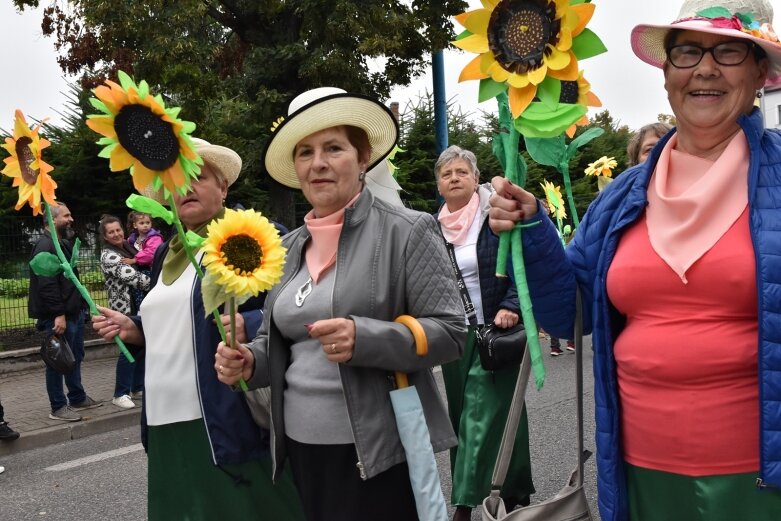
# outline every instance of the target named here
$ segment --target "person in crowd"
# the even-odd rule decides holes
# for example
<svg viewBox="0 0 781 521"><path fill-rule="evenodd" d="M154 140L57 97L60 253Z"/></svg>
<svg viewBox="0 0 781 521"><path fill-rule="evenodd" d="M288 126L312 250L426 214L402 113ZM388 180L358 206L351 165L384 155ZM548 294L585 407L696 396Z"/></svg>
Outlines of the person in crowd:
<svg viewBox="0 0 781 521"><path fill-rule="evenodd" d="M764 128L761 112L753 104L766 79L781 78L781 45L771 28L772 8L767 0L742 0L728 3L734 17L711 18L719 1L687 0L676 22L661 26L638 25L631 34L635 55L661 69L678 129L664 137L645 162L621 174L592 204L565 252L551 222L544 218L533 195L499 178L492 180L497 193L491 200L490 224L499 233L520 220L544 223L524 230L524 255L536 317L553 335L572 336L576 287L582 292L585 328L591 332L594 352L599 507L603 519L612 521L686 519L771 521L781 519L781 375L779 368L781 281L779 230L781 226L781 132Z"/></svg>
<svg viewBox="0 0 781 521"><path fill-rule="evenodd" d="M81 380L81 363L84 357L84 317L86 305L76 286L61 273L54 277L38 276L31 269L28 302L28 315L36 320L36 328L49 334L54 334L64 338L71 348L75 359L75 366L72 372L64 376L47 366L45 370L46 387L51 407L49 418L55 420L73 422L82 420L79 412L103 405L87 395ZM73 247L71 241L75 234L72 226L74 221L70 211L63 202L51 206L51 212L60 246L67 259L71 257ZM47 223L44 223L44 232L34 246L31 259L41 252L56 254L55 246ZM63 387L63 379L68 390L67 399ZM74 274L78 277L78 269L73 267Z"/></svg>
<svg viewBox="0 0 781 521"><path fill-rule="evenodd" d="M304 218L305 224L282 239L288 253L283 280L268 293L261 330L250 344L235 351L221 344L214 365L221 381L232 386L243 376L251 388L271 386L272 450L277 472L288 459L308 520L418 520L405 454L400 442L389 394L394 370L407 373L422 402L433 448L437 452L453 447L457 441L431 372L433 367L459 358L466 334L459 297L443 241L432 216L384 203L365 188L365 174L394 147L399 130L391 112L375 100L328 86L304 92L291 102L286 120L277 127L263 154L266 169L277 182L301 190L313 209ZM428 355L417 357L412 329L393 321L403 314L417 319L412 326L427 338Z"/></svg>
<svg viewBox="0 0 781 521"><path fill-rule="evenodd" d="M163 244L164 240L159 231L152 227L152 220L150 215L142 212L132 211L128 214L127 225L128 230L132 230L126 242L138 252L133 258L123 258L122 262L126 264L135 264L139 269L146 270L150 269L156 251L159 246Z"/></svg>
<svg viewBox="0 0 781 521"><path fill-rule="evenodd" d="M437 216L444 239L453 250L456 265L474 310L473 327L492 323L501 328L513 327L519 322L520 311L516 287L511 278L495 276L498 238L489 228L488 216L490 189L479 184L479 173L475 153L453 145L441 153L434 168L438 191L445 201ZM451 449L452 503L456 508L454 521L469 521L472 509L490 494L492 473L518 374L518 368L492 372L483 370L474 341L467 341L461 359L442 366L451 421L458 436L458 446ZM519 504L527 505L534 490L531 473L527 416L524 408L516 437L511 461L502 493L510 509ZM465 311L465 324L470 325L469 314Z"/></svg>
<svg viewBox="0 0 781 521"><path fill-rule="evenodd" d="M12 429L4 418L4 410L1 402L0 405L0 440L5 441L11 441L15 440L19 438L20 434Z"/></svg>
<svg viewBox="0 0 781 521"><path fill-rule="evenodd" d="M122 260L134 258L138 252L125 238L121 222L118 218L112 215L103 215L99 221L98 234L103 245L100 257L100 266L104 277L108 295L108 304L111 309L127 315L137 315L140 304L137 294L144 294L150 288L150 277L132 265L126 264ZM143 392L145 360L141 352L133 364L121 352L118 357L116 369L116 381L112 403L121 408L128 409L136 406L132 398L141 399Z"/></svg>
<svg viewBox="0 0 781 521"><path fill-rule="evenodd" d="M673 128L670 124L663 122L657 122L645 125L633 134L627 145L627 162L630 167L644 162L659 140Z"/></svg>
<svg viewBox="0 0 781 521"><path fill-rule="evenodd" d="M142 415L142 436L148 455L148 520L186 519L204 521L216 519L302 520L299 500L288 475L272 484L267 431L263 431L254 423L244 395L232 390L218 381L213 369L215 350L219 340L219 332L212 318L205 314L200 282L177 234L158 249L152 267L152 288L141 304L139 315L131 318L118 311L100 307L102 316L93 317L93 326L103 338L109 339L118 334L126 343L145 350L146 368ZM224 216L224 201L229 188L239 176L243 161L234 150L193 137L196 150L205 163L187 195L175 194L174 198L183 227L204 237L209 222ZM247 301L236 315L236 341L244 342L257 331L262 315L253 301ZM147 194L163 203L163 196L156 192ZM229 316L222 315L223 324L229 324ZM195 255L200 260L202 251Z"/></svg>

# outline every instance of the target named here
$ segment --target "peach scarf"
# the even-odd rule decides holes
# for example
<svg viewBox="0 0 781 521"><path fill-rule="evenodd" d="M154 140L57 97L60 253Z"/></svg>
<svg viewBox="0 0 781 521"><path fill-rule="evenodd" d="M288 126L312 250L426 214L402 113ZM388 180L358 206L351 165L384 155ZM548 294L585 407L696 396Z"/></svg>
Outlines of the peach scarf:
<svg viewBox="0 0 781 521"><path fill-rule="evenodd" d="M462 245L466 239L471 226L479 209L480 203L478 195L476 191L465 206L453 212L449 211L446 203L441 209L438 215L438 219L442 227L442 231L445 238L448 242L457 246Z"/></svg>
<svg viewBox="0 0 781 521"><path fill-rule="evenodd" d="M360 191L354 198L350 200L344 208L329 215L318 219L311 209L304 218L305 224L312 238L312 242L307 248L305 254L306 264L312 279L316 284L321 276L335 264L339 238L344 221L345 209L353 205L360 195Z"/></svg>
<svg viewBox="0 0 781 521"><path fill-rule="evenodd" d="M713 162L675 150L678 142L676 134L671 138L663 150L648 188L647 222L649 238L653 249L686 285L686 271L715 245L746 209L748 202L748 178L749 148L744 134L741 129L733 138L717 161Z"/></svg>

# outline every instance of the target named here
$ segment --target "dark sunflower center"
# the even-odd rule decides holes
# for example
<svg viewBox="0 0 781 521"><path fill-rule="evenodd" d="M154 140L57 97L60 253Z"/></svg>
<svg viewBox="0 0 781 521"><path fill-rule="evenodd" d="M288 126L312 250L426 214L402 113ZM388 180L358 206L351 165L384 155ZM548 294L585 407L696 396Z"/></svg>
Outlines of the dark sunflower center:
<svg viewBox="0 0 781 521"><path fill-rule="evenodd" d="M130 154L151 170L162 171L172 166L178 158L179 148L178 140L170 123L166 122L152 112L150 108L137 104L125 105L115 117L115 128L119 142Z"/></svg>
<svg viewBox="0 0 781 521"><path fill-rule="evenodd" d="M574 104L578 102L579 92L578 85L577 81L561 81L561 90L559 102L562 103L567 103Z"/></svg>
<svg viewBox="0 0 781 521"><path fill-rule="evenodd" d="M543 64L543 57L549 53L546 44L556 44L561 22L555 19L556 11L555 3L548 0L503 0L493 9L487 32L489 47L498 63L505 69L511 72L522 74L538 68Z"/></svg>
<svg viewBox="0 0 781 521"><path fill-rule="evenodd" d="M228 238L222 246L221 251L225 256L225 264L231 269L238 269L242 272L251 273L260 267L262 259L262 250L257 241L245 234L240 234Z"/></svg>
<svg viewBox="0 0 781 521"><path fill-rule="evenodd" d="M15 149L18 160L22 178L27 184L32 185L36 183L39 173L39 169L32 169L31 164L36 160L29 146L32 142L31 138L24 136L16 140Z"/></svg>

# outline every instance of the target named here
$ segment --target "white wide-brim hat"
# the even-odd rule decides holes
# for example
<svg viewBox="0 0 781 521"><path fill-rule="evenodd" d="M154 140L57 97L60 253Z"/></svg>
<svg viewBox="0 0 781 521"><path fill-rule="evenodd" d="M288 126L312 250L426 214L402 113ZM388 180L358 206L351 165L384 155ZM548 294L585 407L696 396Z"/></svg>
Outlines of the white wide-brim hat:
<svg viewBox="0 0 781 521"><path fill-rule="evenodd" d="M662 68L667 58L664 40L669 31L673 29L695 31L728 36L752 41L766 52L770 63L768 74L768 82L781 78L781 42L772 27L773 9L768 0L686 0L683 4L676 21L666 25L639 25L634 28L631 35L631 45L636 56L645 62L657 67ZM698 15L702 10L719 7L728 10L733 17L713 19ZM756 22L756 27L746 27L736 15L751 15Z"/></svg>
<svg viewBox="0 0 781 521"><path fill-rule="evenodd" d="M398 139L398 125L390 109L372 98L360 94L348 93L342 89L331 87L323 87L307 91L299 95L290 103L287 117L279 125L272 129L273 133L264 151L263 159L267 172L278 182L291 188L300 189L300 184L295 172L293 156L296 144L307 136L328 128L344 125L349 125L363 129L367 134L372 149L366 170L369 171L391 152Z"/></svg>
<svg viewBox="0 0 781 521"><path fill-rule="evenodd" d="M227 182L228 188L238 179L242 166L242 158L233 150L223 146L212 144L203 139L192 137L191 140L197 153L203 160L205 165L207 165L217 174L224 178ZM150 185L144 191L143 195L161 203L166 204L167 202L163 196L162 190L153 190Z"/></svg>

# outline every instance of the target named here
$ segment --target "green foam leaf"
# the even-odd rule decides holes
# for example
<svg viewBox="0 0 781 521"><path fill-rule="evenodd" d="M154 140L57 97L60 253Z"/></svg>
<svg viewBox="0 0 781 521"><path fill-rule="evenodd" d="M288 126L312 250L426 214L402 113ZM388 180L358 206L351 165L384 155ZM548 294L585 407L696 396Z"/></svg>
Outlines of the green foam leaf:
<svg viewBox="0 0 781 521"><path fill-rule="evenodd" d="M527 151L533 160L540 164L557 168L565 156L566 150L566 146L564 136L560 135L548 138L540 138L526 137L525 140Z"/></svg>
<svg viewBox="0 0 781 521"><path fill-rule="evenodd" d="M157 218L163 219L169 225L173 223L174 219L173 213L158 202L150 198L136 194L131 194L126 201L126 205L130 208L139 212L145 213Z"/></svg>
<svg viewBox="0 0 781 521"><path fill-rule="evenodd" d="M496 97L507 90L507 85L503 83L499 83L490 78L480 80L479 86L479 94L478 98L479 102L483 102L492 98Z"/></svg>
<svg viewBox="0 0 781 521"><path fill-rule="evenodd" d="M63 272L62 264L57 256L48 252L40 252L28 263L35 274L39 276L53 277Z"/></svg>
<svg viewBox="0 0 781 521"><path fill-rule="evenodd" d="M578 36L574 38L572 46L572 51L579 60L586 59L603 53L607 51L607 49L601 40L592 30L585 28Z"/></svg>

